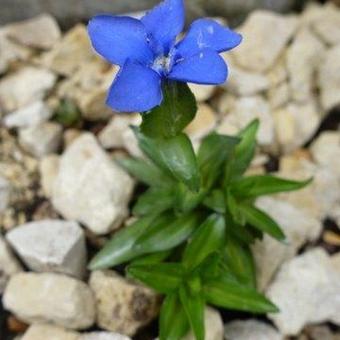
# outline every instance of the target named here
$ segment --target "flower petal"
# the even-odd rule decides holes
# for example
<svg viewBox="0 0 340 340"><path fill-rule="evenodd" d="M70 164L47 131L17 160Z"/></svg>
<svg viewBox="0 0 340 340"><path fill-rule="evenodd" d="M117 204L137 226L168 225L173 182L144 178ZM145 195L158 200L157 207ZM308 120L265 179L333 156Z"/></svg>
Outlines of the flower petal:
<svg viewBox="0 0 340 340"><path fill-rule="evenodd" d="M163 47L163 51L166 55L168 53L170 46L175 40L176 36L183 30L185 19L185 12L183 0L165 0L160 4L146 14L141 20L145 26L148 33L152 35L155 40Z"/></svg>
<svg viewBox="0 0 340 340"><path fill-rule="evenodd" d="M173 68L167 78L184 82L188 82L200 84L219 84L224 83L228 75L228 69L226 64L222 58L220 57L218 53L212 50L206 49L191 57L182 60L175 64Z"/></svg>
<svg viewBox="0 0 340 340"><path fill-rule="evenodd" d="M150 48L147 41L147 33L143 24L138 20L133 18L121 16L99 15L91 19L88 25L88 30L91 41L94 48L97 52L110 62L122 66L127 59L136 60L144 64L152 62L153 58L153 53Z"/></svg>
<svg viewBox="0 0 340 340"><path fill-rule="evenodd" d="M226 27L224 27L214 20L208 19L199 19L194 21L187 34L182 41L180 41L176 47L178 54L184 57L191 56L206 48L214 50L217 52L227 51L239 45L242 40L242 36Z"/></svg>
<svg viewBox="0 0 340 340"><path fill-rule="evenodd" d="M161 79L157 73L151 69L128 60L121 69L111 87L106 101L107 105L117 111L124 112L142 112L147 111L160 104L162 100Z"/></svg>

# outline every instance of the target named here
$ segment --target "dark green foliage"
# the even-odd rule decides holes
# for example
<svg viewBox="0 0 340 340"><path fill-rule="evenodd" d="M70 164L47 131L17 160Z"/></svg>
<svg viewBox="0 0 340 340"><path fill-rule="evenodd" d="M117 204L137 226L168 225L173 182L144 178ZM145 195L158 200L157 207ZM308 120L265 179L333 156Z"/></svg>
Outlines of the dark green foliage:
<svg viewBox="0 0 340 340"><path fill-rule="evenodd" d="M90 263L90 269L106 268L131 261L127 271L129 276L141 281L166 296L161 310L160 321L160 340L179 340L191 328L197 340L204 340L204 308L205 304L255 313L269 313L276 312L277 308L261 294L256 291L256 279L254 261L251 250L251 244L266 233L280 241L285 239L284 233L274 220L255 206L256 198L263 195L300 189L307 185L311 180L301 182L291 181L267 175L261 176L244 176L254 156L256 145L256 134L259 125L258 121L252 121L236 138L213 133L202 141L196 157L188 137L180 132L187 121L182 121L171 136L160 135L151 129L145 117L141 129L134 129L141 148L147 156L149 160L131 159L124 159L119 162L125 169L149 187L137 200L132 212L138 218L135 223L118 231Z"/></svg>

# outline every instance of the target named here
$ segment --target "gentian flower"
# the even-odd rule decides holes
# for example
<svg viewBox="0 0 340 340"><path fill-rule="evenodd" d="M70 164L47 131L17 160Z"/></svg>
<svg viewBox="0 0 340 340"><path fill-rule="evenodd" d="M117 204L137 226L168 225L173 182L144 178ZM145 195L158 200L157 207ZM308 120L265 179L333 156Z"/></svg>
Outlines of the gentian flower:
<svg viewBox="0 0 340 340"><path fill-rule="evenodd" d="M99 15L90 20L88 27L89 35L94 49L109 62L120 66L120 70L109 91L107 99L107 105L118 111L131 112L136 111L140 112L147 111L161 104L163 98L162 89L162 82L168 80L201 84L220 84L226 81L228 73L227 66L219 53L230 50L240 44L242 37L238 34L214 21L209 19L199 19L193 22L186 35L181 41L176 41L177 36L182 32L185 20L185 13L183 0L166 0L149 12L139 20L125 16Z"/></svg>

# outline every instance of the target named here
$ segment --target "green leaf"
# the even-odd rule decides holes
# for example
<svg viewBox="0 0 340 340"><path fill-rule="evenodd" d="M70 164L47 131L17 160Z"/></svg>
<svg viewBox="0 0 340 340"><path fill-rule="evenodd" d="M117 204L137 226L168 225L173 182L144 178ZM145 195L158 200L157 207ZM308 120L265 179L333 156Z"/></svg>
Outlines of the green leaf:
<svg viewBox="0 0 340 340"><path fill-rule="evenodd" d="M132 261L131 264L135 265L144 264L154 264L154 265L162 262L168 258L171 255L172 251L173 250L167 250L165 251L159 252L147 255L142 256Z"/></svg>
<svg viewBox="0 0 340 340"><path fill-rule="evenodd" d="M89 270L105 269L125 262L141 254L133 248L136 241L155 220L155 216L146 216L148 217L141 218L132 224L128 226L124 227L116 233L114 235L91 261L89 265Z"/></svg>
<svg viewBox="0 0 340 340"><path fill-rule="evenodd" d="M81 114L79 110L74 101L73 101L69 99L63 99L60 103L56 110L54 114L54 118L57 122L66 127L69 127L81 121Z"/></svg>
<svg viewBox="0 0 340 340"><path fill-rule="evenodd" d="M209 190L219 177L223 170L223 166L226 161L232 154L235 148L240 141L240 138L226 136L213 133L204 138L199 149L197 159L200 170L202 177L203 187Z"/></svg>
<svg viewBox="0 0 340 340"><path fill-rule="evenodd" d="M136 243L135 249L141 253L141 254L148 253L163 251L171 249L177 246L188 239L193 232L197 227L201 220L201 214L196 212L192 212L177 218L173 216L169 215L169 222L164 224L150 229L140 237Z"/></svg>
<svg viewBox="0 0 340 340"><path fill-rule="evenodd" d="M226 208L226 204L224 195L222 190L220 190L216 189L211 192L210 195L205 198L203 204L207 207L216 212L221 214L225 213Z"/></svg>
<svg viewBox="0 0 340 340"><path fill-rule="evenodd" d="M166 186L173 185L173 180L169 177L164 174L160 169L153 164L149 162L145 161L141 159L131 158L123 158L116 160L120 165L134 177L145 184L152 186L162 187Z"/></svg>
<svg viewBox="0 0 340 340"><path fill-rule="evenodd" d="M151 214L158 214L163 212L167 210L173 206L175 199L175 194L172 188L161 188L159 189L155 188L151 188L140 196L137 201L133 208L133 214L139 216Z"/></svg>
<svg viewBox="0 0 340 340"><path fill-rule="evenodd" d="M195 98L189 87L186 83L178 82L172 82L168 83L165 83L163 87L163 95L164 97L161 105L156 107L150 111L142 114L143 120L141 126L141 131L148 136L155 138L163 138L174 137L184 129L194 118L197 111L197 107Z"/></svg>
<svg viewBox="0 0 340 340"><path fill-rule="evenodd" d="M250 249L248 245L243 244L236 239L230 235L228 235L225 249L224 253L227 265L232 271L239 281L244 284L254 288L256 287L256 276L254 260Z"/></svg>
<svg viewBox="0 0 340 340"><path fill-rule="evenodd" d="M160 328L160 340L181 340L186 333L188 332L189 328L189 323L186 314L177 294L174 293L167 296L166 297L162 305L160 313L160 322L159 320Z"/></svg>
<svg viewBox="0 0 340 340"><path fill-rule="evenodd" d="M225 172L225 184L229 183L233 179L242 176L249 166L255 154L256 146L256 136L259 126L259 121L260 120L256 119L246 126L237 136L241 138L240 142L235 149L234 155L230 162L228 162Z"/></svg>
<svg viewBox="0 0 340 340"><path fill-rule="evenodd" d="M305 181L296 181L288 180L276 177L269 175L257 175L243 178L233 183L231 189L234 195L240 198L253 198L264 195L290 191L298 190L302 188L311 183L312 179L309 179Z"/></svg>
<svg viewBox="0 0 340 340"><path fill-rule="evenodd" d="M164 294L168 294L172 292L177 289L182 282L184 274L184 270L182 265L178 263L160 263L156 265L151 264L139 265L130 265L127 270L128 274L134 278L140 281L159 292Z"/></svg>
<svg viewBox="0 0 340 340"><path fill-rule="evenodd" d="M244 215L246 220L250 224L254 227L264 232L281 241L285 240L285 236L283 232L277 223L268 215L264 212L248 203L243 203L240 205L240 209Z"/></svg>
<svg viewBox="0 0 340 340"><path fill-rule="evenodd" d="M232 193L231 193L229 189L226 194L227 208L228 211L236 224L238 224L242 226L244 226L246 221L244 215L240 209L239 205Z"/></svg>
<svg viewBox="0 0 340 340"><path fill-rule="evenodd" d="M202 201L206 195L207 191L201 187L201 188L198 192L194 192L188 189L189 188L182 183L177 183L176 188L175 186L176 193L175 210L179 212L183 212L184 213L189 212L196 208Z"/></svg>
<svg viewBox="0 0 340 340"><path fill-rule="evenodd" d="M214 280L205 282L204 289L204 295L207 301L212 304L219 307L257 313L271 313L278 312L277 307L264 297L253 289L225 279L221 279L219 280Z"/></svg>
<svg viewBox="0 0 340 340"><path fill-rule="evenodd" d="M173 177L187 185L192 191L198 191L200 183L199 172L195 154L191 142L187 136L182 133L172 138L163 138L153 139L148 137L143 134L136 128L133 129L139 142L140 147L153 162Z"/></svg>
<svg viewBox="0 0 340 340"><path fill-rule="evenodd" d="M225 239L225 224L223 216L216 214L212 214L214 215L209 216L206 220L198 229L194 234L192 239L185 249L183 257L183 262L186 267L192 269L198 265L207 257L212 253L219 250L223 246Z"/></svg>
<svg viewBox="0 0 340 340"><path fill-rule="evenodd" d="M196 294L194 295L189 293L185 287L181 287L180 291L179 289L180 300L183 306L191 327L195 336L196 340L204 340L205 336L205 332L204 315L205 302L201 294Z"/></svg>

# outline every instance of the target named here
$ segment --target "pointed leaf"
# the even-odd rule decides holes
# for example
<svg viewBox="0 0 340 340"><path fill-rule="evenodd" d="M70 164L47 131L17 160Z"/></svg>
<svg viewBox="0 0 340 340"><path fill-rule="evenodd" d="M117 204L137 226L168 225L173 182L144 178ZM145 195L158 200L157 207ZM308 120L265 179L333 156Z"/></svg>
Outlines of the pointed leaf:
<svg viewBox="0 0 340 340"><path fill-rule="evenodd" d="M118 163L127 171L134 177L135 177L140 181L150 186L155 186L160 187L172 185L173 181L170 177L166 176L160 169L150 162L144 160L133 158L123 158L118 160Z"/></svg>
<svg viewBox="0 0 340 340"><path fill-rule="evenodd" d="M208 191L202 188L197 192L196 192L189 190L187 186L186 186L182 183L177 183L176 188L175 186L176 194L176 198L175 207L176 211L185 213L191 211L197 207L202 201Z"/></svg>
<svg viewBox="0 0 340 340"><path fill-rule="evenodd" d="M261 210L247 203L243 203L240 205L240 209L244 215L246 220L250 224L254 227L264 232L281 241L285 240L285 235L279 226L271 217Z"/></svg>
<svg viewBox="0 0 340 340"><path fill-rule="evenodd" d="M226 196L227 207L226 210L228 210L228 211L236 224L238 224L242 226L244 226L246 221L244 215L240 209L238 203L233 195L230 190L228 190Z"/></svg>
<svg viewBox="0 0 340 340"><path fill-rule="evenodd" d="M204 340L205 336L204 312L205 303L203 298L201 294L194 295L189 293L183 286L180 291L180 300L183 306L191 327L195 336L196 340Z"/></svg>
<svg viewBox="0 0 340 340"><path fill-rule="evenodd" d="M202 177L203 187L209 189L213 185L223 171L223 167L225 162L232 154L235 148L240 140L239 138L213 133L204 138L199 149L197 158Z"/></svg>
<svg viewBox="0 0 340 340"><path fill-rule="evenodd" d="M231 189L234 195L240 198L254 198L259 196L284 192L298 190L302 188L311 183L311 179L304 181L296 181L288 180L276 177L269 175L257 175L243 178L238 181L234 182Z"/></svg>
<svg viewBox="0 0 340 340"><path fill-rule="evenodd" d="M206 258L212 253L219 250L223 246L225 239L225 224L223 216L217 214L213 214L207 218L205 222L201 225L195 233L192 239L185 249L183 257L183 262L186 267L192 269L198 265Z"/></svg>
<svg viewBox="0 0 340 340"><path fill-rule="evenodd" d="M137 240L135 248L141 253L149 253L163 251L171 249L179 245L183 242L187 240L188 238L193 232L197 227L200 222L202 217L199 213L193 212L195 213L189 213L177 218L173 216L171 220L169 215L169 222L159 227L151 228Z"/></svg>
<svg viewBox="0 0 340 340"><path fill-rule="evenodd" d="M167 296L164 301L161 308L160 317L160 340L181 340L186 333L188 332L189 328L189 323L186 314L177 294L174 293Z"/></svg>
<svg viewBox="0 0 340 340"><path fill-rule="evenodd" d="M138 216L142 216L150 214L158 214L163 212L167 210L172 207L176 198L172 187L168 188L160 188L162 189L151 188L139 197L136 203L133 208L133 214Z"/></svg>
<svg viewBox="0 0 340 340"><path fill-rule="evenodd" d="M184 274L184 270L181 264L177 263L160 263L156 265L151 264L141 265L130 265L127 270L128 274L134 278L142 282L146 285L154 289L159 292L164 294L168 294L172 292L178 288L182 282Z"/></svg>
<svg viewBox="0 0 340 340"><path fill-rule="evenodd" d="M133 248L136 241L146 230L152 224L155 219L155 216L149 216L140 219L134 223L130 225L125 227L116 233L112 237L92 260L89 265L89 270L105 269L125 262L141 254Z"/></svg>
<svg viewBox="0 0 340 340"><path fill-rule="evenodd" d="M144 134L154 138L167 138L176 136L179 133L194 119L197 109L196 101L194 96L189 87L186 83L174 82L169 83L165 83L163 87L163 95L164 97L161 105L156 107L150 111L142 114L143 121L141 125L141 130Z"/></svg>
<svg viewBox="0 0 340 340"><path fill-rule="evenodd" d="M207 207L213 210L218 213L222 213L221 214L225 213L226 208L226 204L224 195L222 190L220 190L216 189L218 190L213 190L210 194L210 195L205 198L203 204Z"/></svg>
<svg viewBox="0 0 340 340"><path fill-rule="evenodd" d="M231 309L256 313L273 313L278 311L277 307L264 297L253 289L228 280L214 280L212 281L205 282L204 289L204 294L207 301L208 302L216 306Z"/></svg>
<svg viewBox="0 0 340 340"><path fill-rule="evenodd" d="M173 250L167 250L165 251L159 252L147 255L142 256L132 261L131 264L135 265L144 264L154 264L154 265L162 262L168 258L171 255L172 251Z"/></svg>

